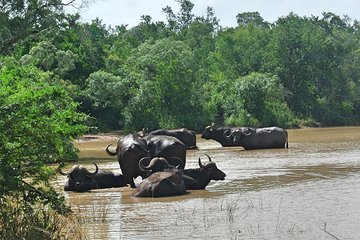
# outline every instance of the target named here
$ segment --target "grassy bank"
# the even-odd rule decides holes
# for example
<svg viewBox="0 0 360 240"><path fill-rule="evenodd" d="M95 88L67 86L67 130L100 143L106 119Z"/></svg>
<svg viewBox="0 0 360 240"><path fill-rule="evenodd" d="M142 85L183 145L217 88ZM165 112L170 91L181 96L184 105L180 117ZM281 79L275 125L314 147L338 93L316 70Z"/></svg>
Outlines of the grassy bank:
<svg viewBox="0 0 360 240"><path fill-rule="evenodd" d="M4 240L11 239L42 239L56 240L79 239L79 240L86 239L86 235L81 226L78 217L71 213L66 215L61 215L50 209L45 207L39 203L31 206L23 202L16 199L10 199L1 199L0 210L0 239Z"/></svg>

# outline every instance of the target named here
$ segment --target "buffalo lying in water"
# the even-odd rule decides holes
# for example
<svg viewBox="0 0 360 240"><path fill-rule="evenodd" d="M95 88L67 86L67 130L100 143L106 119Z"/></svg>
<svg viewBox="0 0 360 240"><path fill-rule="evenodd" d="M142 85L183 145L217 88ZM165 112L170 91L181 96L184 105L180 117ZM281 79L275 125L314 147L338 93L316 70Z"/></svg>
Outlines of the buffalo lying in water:
<svg viewBox="0 0 360 240"><path fill-rule="evenodd" d="M123 176L120 174L114 173L110 171L103 170L99 170L98 166L94 163L96 170L92 173L87 170L84 166L80 165L75 165L67 172L63 172L59 166L58 171L60 174L68 177L68 179L64 186L64 190L67 191L83 192L88 191L92 189L100 189L105 188L120 187L127 186Z"/></svg>
<svg viewBox="0 0 360 240"><path fill-rule="evenodd" d="M240 146L247 150L252 149L277 148L288 148L288 135L286 130L278 127L259 128L239 127L222 127L216 128L212 125L206 127L204 132L202 133L201 137L205 139L212 139L220 143L223 147Z"/></svg>
<svg viewBox="0 0 360 240"><path fill-rule="evenodd" d="M143 180L137 187L132 196L139 197L162 197L171 196L182 195L186 193L186 189L182 174L179 172L177 167L170 165L166 159L162 157L154 157L146 167L143 163L146 158L141 159L139 163L139 167L144 171L151 172L151 175ZM179 164L182 162L178 159Z"/></svg>
<svg viewBox="0 0 360 240"><path fill-rule="evenodd" d="M211 160L210 155L204 154L208 157L209 161L203 164L202 164L200 156L198 160L199 168L178 170L177 168L169 164L165 158L153 158L148 166L144 166L142 162L144 159L140 160L139 167L144 171L149 171L154 174L154 173L164 171L178 171L182 176L187 190L205 189L208 184L209 184L211 180L224 180L226 175L226 174L216 167L216 163Z"/></svg>

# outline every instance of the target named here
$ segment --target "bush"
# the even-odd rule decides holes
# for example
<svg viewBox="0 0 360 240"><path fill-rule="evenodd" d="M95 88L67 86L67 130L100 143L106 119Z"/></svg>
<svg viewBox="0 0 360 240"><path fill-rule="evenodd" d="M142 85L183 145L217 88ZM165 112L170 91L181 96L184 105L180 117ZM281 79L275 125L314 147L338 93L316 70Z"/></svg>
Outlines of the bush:
<svg viewBox="0 0 360 240"><path fill-rule="evenodd" d="M285 90L277 77L267 74L253 73L251 74L240 78L235 81L233 90L225 104L225 124L228 125L263 126L271 126L275 125L285 127L293 127L298 125L298 120L290 110L285 101Z"/></svg>
<svg viewBox="0 0 360 240"><path fill-rule="evenodd" d="M53 189L49 182L55 171L46 163L74 160L78 157L72 141L78 136L85 132L87 128L82 123L86 120L86 116L77 112L77 105L69 95L64 84L50 73L46 73L34 67L20 67L13 61L8 60L1 63L0 74L0 198L0 204L2 212L0 227L1 231L12 231L19 234L19 238L27 235L20 235L29 231L25 229L34 226L40 231L47 231L47 229L35 224L38 220L37 216L39 209L43 209L63 214L69 213L70 209L65 204L64 198ZM45 215L38 218L46 218ZM10 220L14 222L8 224ZM35 239L31 237L25 239ZM42 223L46 224L45 219Z"/></svg>

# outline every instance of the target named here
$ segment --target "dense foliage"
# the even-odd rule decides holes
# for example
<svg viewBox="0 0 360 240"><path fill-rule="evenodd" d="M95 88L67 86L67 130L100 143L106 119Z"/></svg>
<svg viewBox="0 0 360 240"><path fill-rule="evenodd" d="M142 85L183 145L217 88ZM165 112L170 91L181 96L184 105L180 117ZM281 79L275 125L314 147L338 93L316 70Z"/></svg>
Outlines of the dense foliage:
<svg viewBox="0 0 360 240"><path fill-rule="evenodd" d="M212 121L222 125L243 125L262 126L277 125L285 127L293 127L303 124L340 125L359 124L360 100L358 95L360 70L357 61L360 55L359 22L330 13L323 13L322 17L301 17L291 13L273 23L265 22L258 12L239 13L236 17L238 26L234 28L223 28L211 7L207 7L205 16L197 16L191 12L194 6L189 0L176 0L181 8L177 14L168 5L162 9L167 18L166 22L153 22L151 16L143 15L139 24L129 29L125 24L111 28L97 19L89 23L79 23L77 15L66 15L60 2L54 0L54 5L19 4L21 1L4 2L1 33L3 37L0 49L2 55L11 55L17 58L22 65L31 65L65 79L72 84L72 97L81 104L81 110L96 119L95 125L101 130L118 129L132 131L147 127L151 129L162 128L188 127L200 131ZM31 13L45 18L30 23L20 12L27 12L30 7L36 9ZM24 31L18 32L13 29L21 23Z"/></svg>

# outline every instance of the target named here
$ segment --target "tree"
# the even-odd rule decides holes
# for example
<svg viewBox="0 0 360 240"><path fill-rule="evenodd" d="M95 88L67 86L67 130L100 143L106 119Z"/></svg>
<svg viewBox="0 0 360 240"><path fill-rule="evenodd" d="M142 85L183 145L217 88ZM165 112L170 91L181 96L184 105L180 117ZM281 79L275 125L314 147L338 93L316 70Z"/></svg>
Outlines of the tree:
<svg viewBox="0 0 360 240"><path fill-rule="evenodd" d="M242 27L246 27L250 24L252 24L259 27L269 28L269 26L270 24L263 19L258 12L245 12L243 13L239 13L236 17L238 25L238 26Z"/></svg>
<svg viewBox="0 0 360 240"><path fill-rule="evenodd" d="M2 60L2 66L0 70L0 188L0 204L6 203L6 198L15 199L25 205L30 212L35 206L34 204L40 201L43 205L48 205L62 213L68 211L64 204L64 199L56 192L49 182L55 171L45 163L61 162L77 159L76 150L73 145L73 139L87 129L83 124L86 116L77 112L78 105L74 102L66 91L64 86L53 74L44 72L33 67L18 67L18 63L13 60Z"/></svg>
<svg viewBox="0 0 360 240"><path fill-rule="evenodd" d="M349 95L349 84L342 74L342 66L349 53L355 49L358 45L353 34L348 30L346 22L342 22L339 18L332 14L327 13L323 19L313 18L301 18L293 14L278 20L273 34L276 43L273 47L278 64L278 74L284 87L290 91L287 100L289 107L300 116L304 118L312 118L327 125L342 124L346 122L344 116L348 116L352 114L352 107L347 98Z"/></svg>
<svg viewBox="0 0 360 240"><path fill-rule="evenodd" d="M1 14L0 19L0 54L3 55L11 54L16 47L18 50L18 54L21 55L28 52L32 44L36 40L43 39L48 36L53 35L57 30L61 28L63 23L75 22L80 16L69 14L64 11L64 7L75 4L75 0L70 0L67 2L60 0L48 0L50 1L42 0L35 1L29 0L2 0L0 3Z"/></svg>
<svg viewBox="0 0 360 240"><path fill-rule="evenodd" d="M285 99L286 91L280 83L278 78L268 74L252 73L248 75L237 79L234 85L232 93L227 102L225 114L227 117L225 122L227 125L248 126L271 126L275 125L285 127L289 127L297 125L296 119L285 103Z"/></svg>
<svg viewBox="0 0 360 240"><path fill-rule="evenodd" d="M168 21L168 25L171 30L177 32L185 29L189 27L193 21L195 16L192 12L194 5L191 1L187 0L174 0L179 3L180 7L180 9L179 13L175 14L170 6L166 6L166 7L162 9L163 11L166 15Z"/></svg>
<svg viewBox="0 0 360 240"><path fill-rule="evenodd" d="M127 87L124 81L119 77L109 73L103 71L99 71L91 74L86 81L86 89L83 94L85 98L89 99L91 103L90 112L91 116L97 118L97 124L101 130L115 129L119 129L123 128L123 119L120 112L124 109L126 102L127 92L126 94Z"/></svg>
<svg viewBox="0 0 360 240"><path fill-rule="evenodd" d="M75 61L76 57L71 51L67 50L68 51L59 50L53 45L48 41L40 42L30 50L29 54L27 54L21 57L20 62L23 65L31 65L36 66L45 71L52 71L56 74L61 77L65 77L68 72L75 69Z"/></svg>
<svg viewBox="0 0 360 240"><path fill-rule="evenodd" d="M163 127L161 128L186 127L197 129L204 116L202 108L201 98L195 86L194 70L193 69L194 64L193 55L190 49L182 42L169 39L163 39L155 42L155 44L147 43L142 44L132 55L129 59L127 65L128 76L126 81L133 84L129 92L131 95L129 103L126 107L126 123L128 128L140 129L144 127L154 128Z"/></svg>

